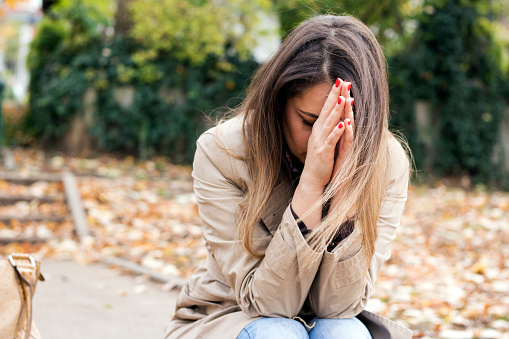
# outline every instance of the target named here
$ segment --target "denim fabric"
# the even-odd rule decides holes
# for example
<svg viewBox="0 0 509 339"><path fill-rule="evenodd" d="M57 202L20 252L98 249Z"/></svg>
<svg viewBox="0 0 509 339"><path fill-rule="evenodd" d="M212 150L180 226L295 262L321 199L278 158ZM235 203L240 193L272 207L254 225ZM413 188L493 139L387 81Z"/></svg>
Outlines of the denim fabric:
<svg viewBox="0 0 509 339"><path fill-rule="evenodd" d="M347 319L321 319L315 318L311 322L316 322L315 326L309 333L309 338L312 339L324 338L345 339L370 339L372 338L368 330L362 322L355 317Z"/></svg>
<svg viewBox="0 0 509 339"><path fill-rule="evenodd" d="M237 339L314 339L323 338L327 339L331 338L338 339L371 339L369 332L362 322L356 318L344 319L320 319L316 318L309 323L316 322L314 328L308 333L305 327L298 321L285 318L262 318L254 321L249 324L242 330Z"/></svg>

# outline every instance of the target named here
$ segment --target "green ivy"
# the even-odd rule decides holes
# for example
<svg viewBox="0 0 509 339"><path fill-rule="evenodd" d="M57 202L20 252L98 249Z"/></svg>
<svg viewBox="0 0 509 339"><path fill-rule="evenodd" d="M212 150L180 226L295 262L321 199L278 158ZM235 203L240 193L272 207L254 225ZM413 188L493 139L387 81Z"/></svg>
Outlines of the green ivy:
<svg viewBox="0 0 509 339"><path fill-rule="evenodd" d="M426 9L418 19L419 27L413 39L405 49L389 60L390 70L391 107L396 113L391 121L394 126L401 129L408 139L415 156L417 168L422 169L427 155L423 140L418 136L413 104L418 100L430 102L433 125L436 137L437 152L431 167L424 170L433 170L436 176L468 174L478 182L495 183L502 179L502 168L493 165L491 159L495 145L499 139L499 126L506 105L507 87L508 75L502 73L491 52L493 45L491 34L479 24L483 17L476 7L476 1L450 0L452 1L428 1L424 4Z"/></svg>
<svg viewBox="0 0 509 339"><path fill-rule="evenodd" d="M214 115L216 107L235 106L240 100L249 78L258 65L234 48L243 41L233 41L224 45L209 46L214 51L191 59L189 46L181 44L169 45L146 26L141 26L129 37L108 37L104 31L112 17L106 17L82 0L71 6L63 6L41 22L29 56L29 66L31 71L30 96L30 110L24 128L32 139L49 143L59 140L69 127L76 114L83 114L83 94L91 87L97 91L97 113L90 131L102 150L124 152L146 157L158 154L167 155L177 162L189 162L192 158L196 137L207 127L205 115ZM491 9L475 0L426 0L421 11L415 10L404 18L417 22L417 29L412 34L402 33L396 21L410 10L404 10L408 1L397 0L394 7L383 1L392 15L379 25L381 30L393 29L400 34L401 43L392 42L389 71L392 118L391 126L402 131L409 141L418 170L432 171L436 176L469 174L478 182L509 184L500 167L492 165L491 156L500 137L498 128L509 96L507 53L498 44L504 39L495 34ZM424 140L420 139L413 106L417 100L428 102L431 108L437 154L431 164L425 164L428 155ZM131 86L137 90L131 106L124 108L114 101L115 88ZM296 12L287 4L310 2L293 0L274 6L280 8L283 25L295 25ZM158 13L141 1L137 12L157 17ZM164 30L165 34L180 34L177 28L169 24ZM342 8L356 8L354 2L343 2ZM134 24L143 24L143 16L135 16ZM184 6L202 6L206 2L196 1ZM140 43L144 34L152 34L144 43ZM315 12L328 12L330 5ZM150 45L150 41L158 41L163 45ZM184 30L196 29L191 23ZM360 16L370 14L362 11L357 11ZM203 44L207 41L202 39L195 43Z"/></svg>
<svg viewBox="0 0 509 339"><path fill-rule="evenodd" d="M107 38L99 29L104 22L96 19L99 14L89 15L95 9L79 1L75 6L62 8L50 18L45 18L39 27L39 32L31 47L29 66L31 71L30 96L31 110L26 119L24 129L35 139L48 144L57 141L67 132L74 117L83 112L83 95L90 87L97 91L96 113L90 132L97 140L100 149L135 154L144 157L160 154L169 156L176 162L191 162L196 138L208 125L204 123L206 116L214 114L216 108L236 105L239 101L231 98L240 98L249 78L258 64L251 60L241 60L238 55L218 56L208 55L199 66L189 61L175 58L170 52L162 52L151 56L150 64L134 59L147 51L129 37ZM133 104L126 108L121 107L114 99L115 88L130 86L136 88ZM165 90L171 94L160 95L160 90ZM172 92L179 92L172 98Z"/></svg>

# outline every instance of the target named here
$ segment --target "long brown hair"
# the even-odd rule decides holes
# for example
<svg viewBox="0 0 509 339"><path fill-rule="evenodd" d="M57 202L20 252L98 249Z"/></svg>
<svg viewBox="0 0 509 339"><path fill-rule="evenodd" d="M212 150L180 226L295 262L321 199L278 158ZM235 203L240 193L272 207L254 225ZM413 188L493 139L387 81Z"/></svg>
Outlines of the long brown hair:
<svg viewBox="0 0 509 339"><path fill-rule="evenodd" d="M316 84L331 83L338 77L351 82L351 96L355 98L354 111L355 131L353 148L339 172L325 189L322 201L311 202L313 209L321 208L334 195L342 208L329 212L317 229L311 233L308 242L312 248L320 252L332 239L352 208L356 208L356 217L361 228L362 248L368 258L372 257L377 236L377 221L385 188L388 163L388 141L393 135L388 131L389 97L385 57L375 37L363 23L353 17L327 15L314 17L304 22L288 35L276 53L258 69L249 86L245 100L235 111L235 115L243 115L243 130L246 162L252 178L237 215L237 234L246 252L255 257L261 257L254 250L252 240L253 230L266 206L269 196L281 178L281 160L283 143L282 128L282 113L287 99L300 94ZM370 264L367 258L366 267Z"/></svg>

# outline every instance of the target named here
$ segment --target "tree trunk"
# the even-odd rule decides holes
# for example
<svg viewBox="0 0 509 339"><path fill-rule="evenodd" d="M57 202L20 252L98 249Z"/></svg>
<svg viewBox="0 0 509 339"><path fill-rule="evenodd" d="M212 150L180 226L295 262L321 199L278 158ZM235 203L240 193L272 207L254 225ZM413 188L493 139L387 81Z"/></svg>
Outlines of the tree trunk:
<svg viewBox="0 0 509 339"><path fill-rule="evenodd" d="M121 35L126 36L132 27L131 16L129 10L129 6L132 0L116 0L117 6L115 17L115 35Z"/></svg>

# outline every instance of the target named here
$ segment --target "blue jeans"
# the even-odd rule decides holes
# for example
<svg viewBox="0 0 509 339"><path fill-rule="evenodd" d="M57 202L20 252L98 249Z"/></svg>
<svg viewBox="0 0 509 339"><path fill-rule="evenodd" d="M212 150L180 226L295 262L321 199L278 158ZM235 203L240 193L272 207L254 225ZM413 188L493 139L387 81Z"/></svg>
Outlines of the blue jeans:
<svg viewBox="0 0 509 339"><path fill-rule="evenodd" d="M315 318L309 323L316 322L314 328L308 333L305 327L299 321L285 318L264 318L258 319L250 323L242 330L237 339L331 339L372 339L371 335L365 326L361 321L354 317L347 319L323 319Z"/></svg>

